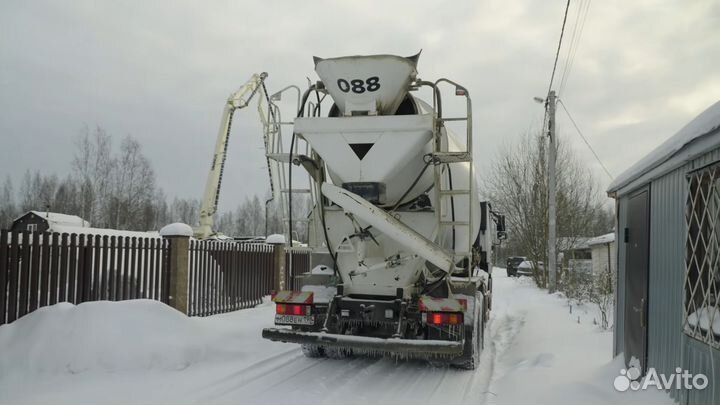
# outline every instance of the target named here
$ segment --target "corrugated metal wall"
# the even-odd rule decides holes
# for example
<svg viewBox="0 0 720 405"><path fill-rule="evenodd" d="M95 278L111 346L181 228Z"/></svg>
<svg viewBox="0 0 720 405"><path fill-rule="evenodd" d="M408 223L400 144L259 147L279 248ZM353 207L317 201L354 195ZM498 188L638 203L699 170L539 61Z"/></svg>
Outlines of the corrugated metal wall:
<svg viewBox="0 0 720 405"><path fill-rule="evenodd" d="M624 230L627 225L627 209L628 197L622 197L617 202L616 208L617 212L616 241L617 245L618 265L616 296L615 318L614 325L615 336L614 345L614 355L616 356L624 352L624 343L623 339L624 333L624 324L625 280L626 273L625 270L625 255Z"/></svg>
<svg viewBox="0 0 720 405"><path fill-rule="evenodd" d="M650 262L648 309L648 366L667 375L674 374L677 366L695 373L704 373L708 378L711 386L701 391L670 391L673 398L681 404L700 405L720 405L720 351L710 349L702 343L684 335L682 327L684 302L685 254L686 227L684 218L688 190L686 176L688 172L698 169L720 160L719 148L653 181L650 188ZM627 193L617 199L618 223L616 235L618 262L618 276L615 330L615 355L623 353L625 274L625 246L622 233L626 225Z"/></svg>
<svg viewBox="0 0 720 405"><path fill-rule="evenodd" d="M703 390L689 390L682 393L681 403L692 405L716 405L720 404L720 351L710 348L702 342L683 335L683 342L685 351L684 356L683 368L689 370L694 374L703 373L708 377L709 383L708 387Z"/></svg>
<svg viewBox="0 0 720 405"><path fill-rule="evenodd" d="M689 391L685 393L687 402L684 402L691 405L699 404L716 405L720 404L720 351L715 349L711 349L706 345L683 334L682 339L685 353L683 361L683 367L694 373L702 373L706 375L710 381L710 385L707 389L700 391ZM720 161L720 149L715 149L696 159L692 162L692 166L688 168L684 171L697 170L706 166ZM680 305L682 305L682 295Z"/></svg>
<svg viewBox="0 0 720 405"><path fill-rule="evenodd" d="M687 196L687 185L685 174L690 167L683 167L664 176L651 184L650 216L650 244L648 314L648 366L653 367L660 373L667 375L674 374L681 361L684 280L685 270L685 203ZM673 391L676 400L680 400L681 392Z"/></svg>

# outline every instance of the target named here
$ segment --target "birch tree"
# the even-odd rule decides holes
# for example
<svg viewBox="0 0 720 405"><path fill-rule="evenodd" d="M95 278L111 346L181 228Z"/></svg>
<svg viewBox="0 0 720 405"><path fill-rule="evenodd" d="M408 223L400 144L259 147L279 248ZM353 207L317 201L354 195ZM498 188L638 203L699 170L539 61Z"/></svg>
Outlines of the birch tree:
<svg viewBox="0 0 720 405"><path fill-rule="evenodd" d="M75 152L72 162L72 173L79 186L79 193L83 197L80 202L81 206L78 215L94 224L101 226L108 225L108 210L110 199L110 189L113 170L116 161L112 158L111 137L105 130L98 126L91 132L88 127L83 128L76 142Z"/></svg>

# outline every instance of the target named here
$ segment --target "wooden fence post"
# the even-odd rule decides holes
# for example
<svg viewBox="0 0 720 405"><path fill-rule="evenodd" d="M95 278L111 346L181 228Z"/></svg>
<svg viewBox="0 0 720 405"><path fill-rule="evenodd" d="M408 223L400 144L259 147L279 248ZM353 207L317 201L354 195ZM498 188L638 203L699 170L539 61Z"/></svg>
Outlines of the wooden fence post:
<svg viewBox="0 0 720 405"><path fill-rule="evenodd" d="M160 232L161 236L169 240L169 305L187 316L189 307L188 293L189 279L189 244L192 233L192 228L185 224L179 223L175 223L163 227Z"/></svg>

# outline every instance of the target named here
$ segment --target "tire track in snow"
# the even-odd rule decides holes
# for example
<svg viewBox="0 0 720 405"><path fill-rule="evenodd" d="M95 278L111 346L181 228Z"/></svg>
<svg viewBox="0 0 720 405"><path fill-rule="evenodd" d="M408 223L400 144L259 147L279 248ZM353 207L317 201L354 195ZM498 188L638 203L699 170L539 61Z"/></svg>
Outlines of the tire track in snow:
<svg viewBox="0 0 720 405"><path fill-rule="evenodd" d="M312 361L305 365L298 367L290 367L296 364L301 363L306 359L304 357L294 358L280 365L281 368L265 370L249 378L231 386L200 398L200 403L211 403L229 395L235 393L240 393L242 388L246 388L252 383L264 377L273 375L277 373L284 377L298 375L325 362L328 359L312 359L317 361ZM260 392L268 392L273 388L281 384L287 384L288 378L268 378L275 383L258 387ZM243 392L241 396L244 400L256 392ZM228 401L220 401L224 403ZM287 372L288 374L280 373Z"/></svg>
<svg viewBox="0 0 720 405"><path fill-rule="evenodd" d="M198 403L219 402L247 402L314 404L318 405L344 403L393 403L398 404L413 403L444 404L448 403L483 404L492 404L496 402L492 389L494 382L503 377L502 360L512 346L523 326L527 315L525 308L515 306L509 295L515 284L498 285L498 298L501 294L506 299L498 300L487 323L484 336L484 346L477 370L465 371L447 367L433 367L422 361L402 360L364 356L359 356L341 360L318 358L313 359L305 358L298 347L243 366L240 370L228 374L220 380L208 386L205 394L198 399Z"/></svg>
<svg viewBox="0 0 720 405"><path fill-rule="evenodd" d="M463 402L469 402L477 396L478 398L478 403L485 403L487 397L493 374L496 354L496 350L492 331L493 331L494 318L492 315L485 328L483 335L483 349L479 361L479 366L475 371L467 384L463 393Z"/></svg>
<svg viewBox="0 0 720 405"><path fill-rule="evenodd" d="M207 399L215 399L221 396L225 393L231 392L263 377L270 375L291 365L306 358L301 354L301 350L299 347L266 358L255 362L245 366L240 370L230 374L225 377L206 386L204 389L211 392L201 396L201 403L205 403ZM292 353L296 353L296 355L288 358ZM223 389L226 385L231 385L231 387ZM240 383L235 379L240 379ZM247 378L241 378L247 375ZM213 394L218 393L218 395Z"/></svg>
<svg viewBox="0 0 720 405"><path fill-rule="evenodd" d="M340 362L349 360L331 360L329 366L336 362L338 367L341 367L341 371L336 372L334 377L324 379L323 385L327 390L323 393L318 393L320 397L319 404L337 404L347 402L347 393L352 392L355 387L359 385L363 385L363 380L375 374L371 371L378 367L382 368L383 358L378 358L360 357L352 359L347 365Z"/></svg>
<svg viewBox="0 0 720 405"><path fill-rule="evenodd" d="M302 350L298 347L292 349L267 357L244 366L240 369L227 375L226 376L207 385L205 388L209 389L212 387L219 386L232 379L237 378L249 373L258 371L258 367L264 365L270 366L268 363L272 363L282 361L283 364L288 362L287 356L293 353L298 353Z"/></svg>
<svg viewBox="0 0 720 405"><path fill-rule="evenodd" d="M254 370L259 366L278 360L286 360L285 357L293 353L300 353L301 349L297 347L290 350L285 351L262 359L245 366L241 369L217 381L211 385L216 385L221 383L226 380L237 377Z"/></svg>
<svg viewBox="0 0 720 405"><path fill-rule="evenodd" d="M483 379L482 404L494 404L494 394L492 390L493 383L503 375L498 375L498 367L499 361L503 355L512 344L524 324L527 311L517 311L492 316L488 325L491 337L489 346L488 355L487 368L483 370L485 375ZM481 365L483 363L481 358Z"/></svg>

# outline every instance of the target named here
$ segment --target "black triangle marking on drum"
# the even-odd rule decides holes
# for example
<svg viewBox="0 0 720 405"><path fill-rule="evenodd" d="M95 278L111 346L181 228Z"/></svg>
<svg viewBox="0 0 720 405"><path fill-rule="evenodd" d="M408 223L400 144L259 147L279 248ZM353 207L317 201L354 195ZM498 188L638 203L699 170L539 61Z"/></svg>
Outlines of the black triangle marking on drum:
<svg viewBox="0 0 720 405"><path fill-rule="evenodd" d="M354 152L358 157L361 160L366 156L369 151L374 145L374 143L358 143L354 144L349 144L349 145Z"/></svg>

